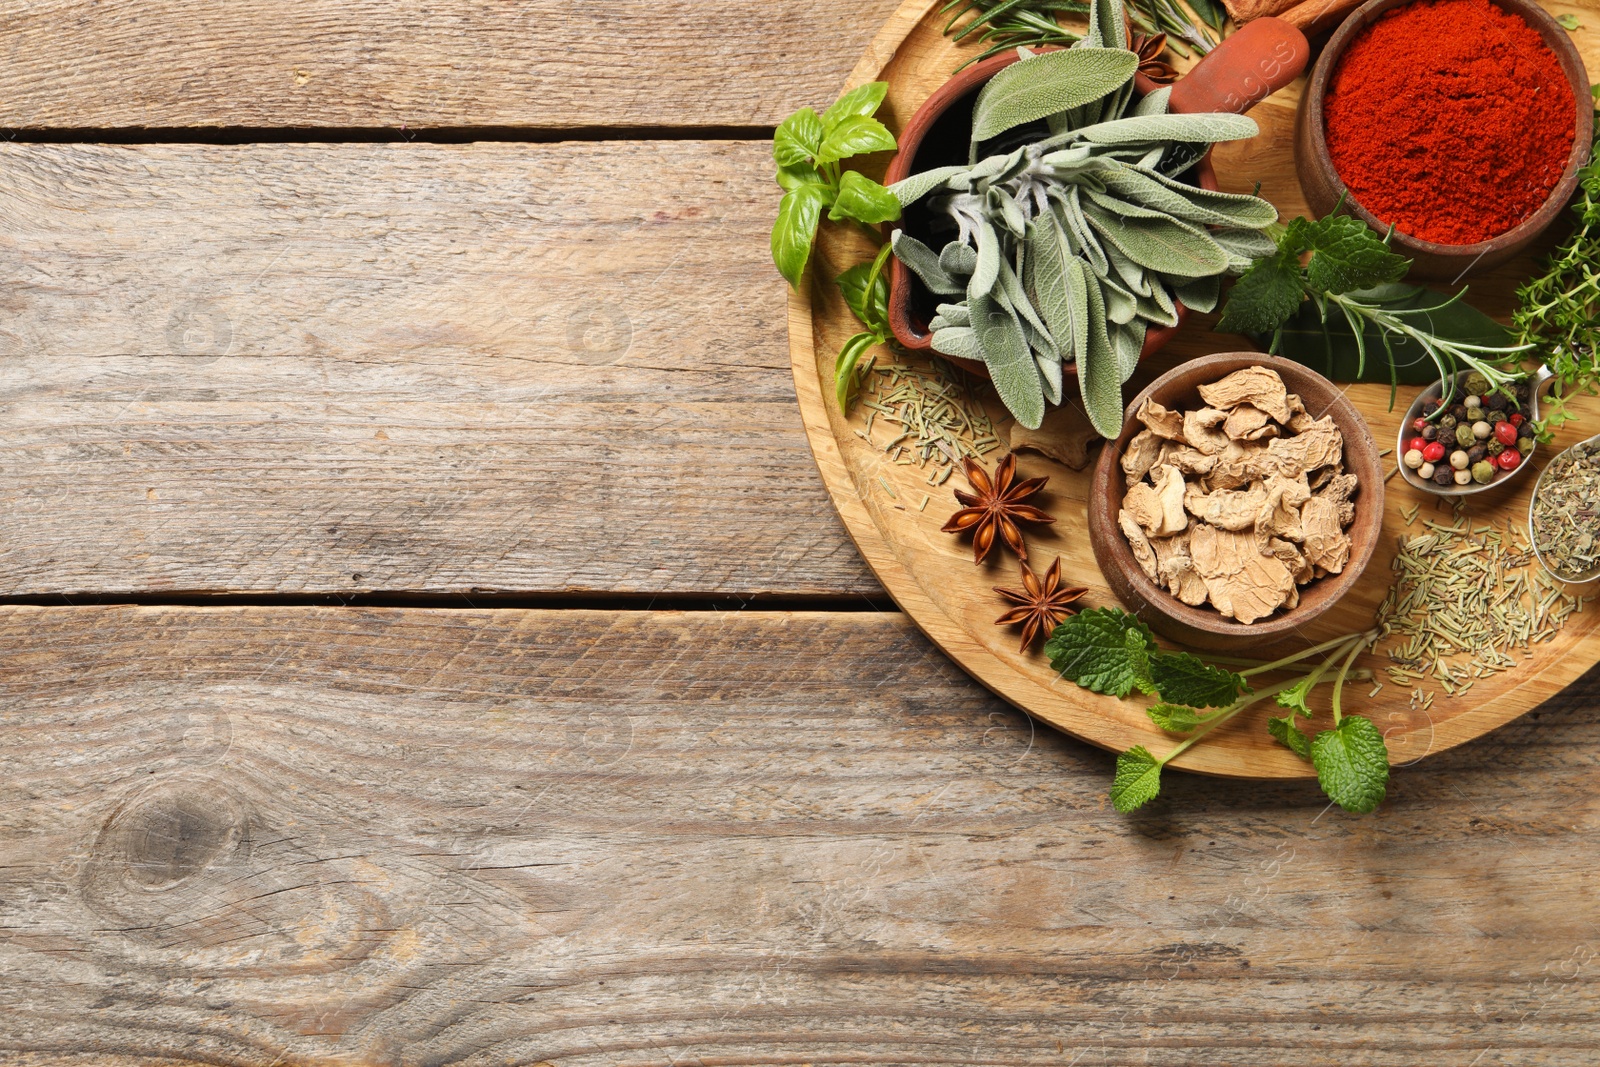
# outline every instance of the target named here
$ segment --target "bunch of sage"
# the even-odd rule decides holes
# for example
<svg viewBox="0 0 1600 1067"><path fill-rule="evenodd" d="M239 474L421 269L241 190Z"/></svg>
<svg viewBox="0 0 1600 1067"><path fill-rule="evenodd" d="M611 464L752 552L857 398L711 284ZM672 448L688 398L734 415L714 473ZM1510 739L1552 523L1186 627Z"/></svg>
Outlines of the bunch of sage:
<svg viewBox="0 0 1600 1067"><path fill-rule="evenodd" d="M1253 137L1259 130L1252 119L1230 114L1168 114L1166 88L1135 99L1133 80L1138 56L1116 45L1127 39L1121 0L1095 0L1087 35L1071 49L1030 56L1002 70L981 90L974 109L970 163L917 173L890 188L904 208L929 197L930 233L950 233L940 252L900 229L892 236L894 252L943 302L931 324L936 352L985 362L1002 401L1024 427L1038 428L1048 405L1062 403L1064 364L1075 363L1087 412L1097 432L1112 438L1120 431L1123 414L1121 388L1134 371L1149 327L1177 325L1177 300L1200 312L1216 307L1223 274L1240 272L1275 245L1260 230L1278 219L1274 206L1255 196L1201 190L1178 179L1214 143ZM1001 136L1043 119L1049 135L1009 151L980 158L980 150Z"/></svg>

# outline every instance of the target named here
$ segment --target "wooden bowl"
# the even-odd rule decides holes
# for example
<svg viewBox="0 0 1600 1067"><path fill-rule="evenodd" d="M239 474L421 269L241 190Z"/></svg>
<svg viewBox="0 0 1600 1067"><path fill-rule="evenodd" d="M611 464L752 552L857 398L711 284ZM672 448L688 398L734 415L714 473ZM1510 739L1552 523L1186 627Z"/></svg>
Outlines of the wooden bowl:
<svg viewBox="0 0 1600 1067"><path fill-rule="evenodd" d="M1298 76L1309 59L1309 45L1298 29L1276 18L1261 18L1233 33L1173 86L1170 109L1178 114L1218 111L1242 113ZM913 115L898 138L900 147L883 180L891 185L917 172L968 161L972 111L981 88L998 72L1021 58L1013 50L967 68L935 91ZM897 257L889 260L890 297L888 318L896 340L909 351L931 350L933 337L928 325L939 301ZM1178 331L1188 315L1183 303L1175 300L1178 324L1172 327L1150 326L1140 358L1161 349ZM1216 190L1218 186L1209 151L1187 175L1200 188ZM915 206L901 223L887 225L886 230L904 224L912 236L922 237ZM1137 73L1134 87L1141 97L1160 85ZM984 364L957 358L953 361L977 373L988 374ZM1076 382L1076 364L1062 367L1067 383Z"/></svg>
<svg viewBox="0 0 1600 1067"><path fill-rule="evenodd" d="M1340 388L1322 376L1290 360L1253 353L1231 353L1196 358L1157 378L1130 403L1119 439L1105 445L1094 468L1088 499L1089 536L1096 560L1112 591L1129 609L1159 633L1183 645L1211 651L1237 653L1268 646L1296 635L1301 628L1325 612L1356 584L1373 553L1381 533L1384 507L1384 474L1378 448L1365 421ZM1190 607L1156 584L1142 571L1116 521L1127 488L1120 461L1131 439L1144 427L1133 415L1147 398L1174 410L1191 410L1201 405L1198 389L1242 368L1265 366L1279 373L1291 393L1299 395L1312 416L1330 415L1343 434L1345 470L1358 478L1355 519L1347 531L1352 541L1351 558L1342 573L1318 579L1303 587L1299 605L1247 625L1227 618L1209 606Z"/></svg>
<svg viewBox="0 0 1600 1067"><path fill-rule="evenodd" d="M1571 84L1576 110L1575 136L1563 176L1542 206L1516 227L1489 240L1468 245L1442 244L1423 240L1395 231L1391 242L1396 251L1413 260L1412 278L1450 281L1503 263L1528 246L1562 214L1578 185L1578 171L1589 162L1593 129L1593 101L1584 62L1567 32L1534 0L1492 0L1498 6L1526 21L1555 53ZM1331 37L1314 68L1298 112L1295 140L1296 170L1311 214L1319 218L1334 210L1345 196L1342 210L1359 218L1381 234L1389 227L1349 195L1333 164L1325 136L1324 98L1333 73L1348 46L1366 28L1386 12L1411 0L1372 0L1350 15Z"/></svg>

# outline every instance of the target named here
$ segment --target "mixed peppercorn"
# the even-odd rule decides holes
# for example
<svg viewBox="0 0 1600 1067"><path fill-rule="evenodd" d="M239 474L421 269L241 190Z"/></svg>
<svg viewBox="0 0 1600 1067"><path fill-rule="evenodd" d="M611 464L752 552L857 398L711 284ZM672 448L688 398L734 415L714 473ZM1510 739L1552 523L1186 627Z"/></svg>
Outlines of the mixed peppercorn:
<svg viewBox="0 0 1600 1067"><path fill-rule="evenodd" d="M1464 377L1465 396L1441 412L1442 401L1436 397L1425 401L1409 428L1413 435L1407 439L1402 462L1419 476L1442 487L1487 484L1518 469L1534 448L1533 430L1521 410L1531 394L1527 382L1516 383L1513 397L1488 392L1489 382L1482 376L1473 372Z"/></svg>

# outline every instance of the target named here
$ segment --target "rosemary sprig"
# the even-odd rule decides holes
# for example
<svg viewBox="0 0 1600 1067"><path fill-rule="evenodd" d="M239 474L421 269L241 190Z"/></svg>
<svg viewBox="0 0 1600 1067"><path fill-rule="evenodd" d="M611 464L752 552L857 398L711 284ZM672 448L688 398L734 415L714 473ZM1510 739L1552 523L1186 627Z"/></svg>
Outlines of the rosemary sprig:
<svg viewBox="0 0 1600 1067"><path fill-rule="evenodd" d="M1089 4L1075 0L950 0L940 13L954 12L943 32L958 43L977 33L976 43L986 46L981 53L966 61L957 71L1010 49L1020 47L1033 49L1050 46L1067 46L1079 40L1081 35L1063 28L1056 17L1060 14L1087 15ZM957 23L969 13L971 18L957 29Z"/></svg>

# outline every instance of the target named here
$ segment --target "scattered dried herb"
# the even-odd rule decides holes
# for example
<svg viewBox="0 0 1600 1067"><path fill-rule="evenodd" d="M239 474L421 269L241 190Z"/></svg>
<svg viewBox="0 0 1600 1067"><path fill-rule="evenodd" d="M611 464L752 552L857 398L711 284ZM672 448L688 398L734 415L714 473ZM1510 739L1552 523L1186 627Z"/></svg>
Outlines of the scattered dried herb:
<svg viewBox="0 0 1600 1067"><path fill-rule="evenodd" d="M1557 577L1569 581L1579 581L1594 577L1600 569L1600 443L1591 440L1577 444L1557 456L1541 475L1534 497L1531 513L1532 539L1541 560Z"/></svg>
<svg viewBox="0 0 1600 1067"><path fill-rule="evenodd" d="M992 479L980 464L969 458L963 459L964 471L974 493L954 489L954 495L964 507L952 515L941 530L948 533L972 532L975 563L983 563L998 535L1022 561L1027 559L1027 548L1017 522L1051 524L1054 518L1038 508L1023 502L1037 494L1047 482L1048 477L1015 481L1016 455L1010 452L999 464Z"/></svg>
<svg viewBox="0 0 1600 1067"><path fill-rule="evenodd" d="M1076 609L1070 606L1088 592L1085 587L1061 587L1061 560L1059 556L1040 580L1025 560L1019 561L1023 590L994 587L994 591L1015 605L996 620L996 625L1023 625L1019 652L1025 652L1041 634L1047 635Z"/></svg>
<svg viewBox="0 0 1600 1067"><path fill-rule="evenodd" d="M1517 666L1533 656L1532 645L1553 639L1571 614L1581 611L1586 599L1574 597L1533 562L1531 545L1507 517L1503 527L1469 521L1458 507L1453 524L1424 520L1425 532L1401 537L1393 565L1396 580L1378 611L1378 628L1391 664L1386 670L1390 680L1413 691L1413 707L1425 707L1433 698L1419 683L1434 681L1451 697L1466 693L1478 680Z"/></svg>
<svg viewBox="0 0 1600 1067"><path fill-rule="evenodd" d="M1372 812L1384 797L1389 773L1387 751L1380 731L1366 718L1342 713L1341 698L1345 681L1370 679L1370 672L1350 670L1356 657L1379 637L1377 630L1340 637L1270 663L1255 664L1236 673L1186 654L1159 649L1150 630L1135 617L1115 608L1085 610L1059 624L1044 648L1053 666L1063 677L1095 692L1124 698L1135 690L1160 698L1146 713L1162 731L1188 736L1160 758L1141 745L1120 754L1110 795L1115 809L1125 812L1138 809L1158 794L1162 767L1244 710L1272 696L1290 714L1269 720L1268 732L1315 767L1320 785L1331 799L1349 812ZM1326 681L1333 682L1331 706L1334 727L1311 738L1296 725L1296 718L1313 716L1306 699L1314 687ZM1247 679L1292 669L1323 656L1308 674L1252 690Z"/></svg>

